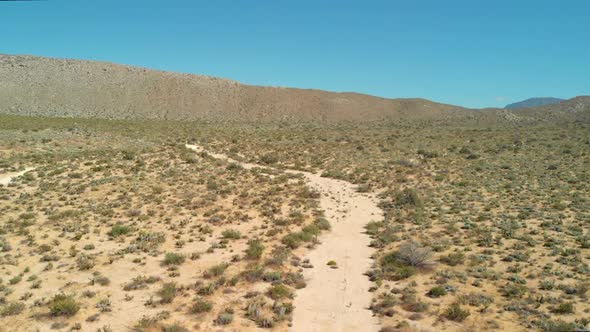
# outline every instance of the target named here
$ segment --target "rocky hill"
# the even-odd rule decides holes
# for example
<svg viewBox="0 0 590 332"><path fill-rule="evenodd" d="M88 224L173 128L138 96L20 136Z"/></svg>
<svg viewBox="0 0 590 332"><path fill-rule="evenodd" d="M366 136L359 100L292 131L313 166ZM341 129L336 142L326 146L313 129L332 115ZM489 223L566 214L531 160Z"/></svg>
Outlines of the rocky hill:
<svg viewBox="0 0 590 332"><path fill-rule="evenodd" d="M590 122L590 97L578 97L558 103L530 108L476 110L419 99L389 99L355 93L339 93L317 90L246 85L235 81L207 76L168 72L102 62L26 56L0 55L0 114L117 119L208 120L237 121L243 122L310 121L323 122L397 120L464 120L486 124L502 122L535 123L541 121L579 121Z"/></svg>
<svg viewBox="0 0 590 332"><path fill-rule="evenodd" d="M461 107L437 103L422 99L389 99L354 93L338 93L315 90L245 85L235 81L205 76L168 72L101 62L26 56L0 55L0 112L10 114L73 117L91 117L115 119L148 119L193 120L199 119L251 121L323 121L328 122L391 119L439 119L469 116L474 112Z"/></svg>

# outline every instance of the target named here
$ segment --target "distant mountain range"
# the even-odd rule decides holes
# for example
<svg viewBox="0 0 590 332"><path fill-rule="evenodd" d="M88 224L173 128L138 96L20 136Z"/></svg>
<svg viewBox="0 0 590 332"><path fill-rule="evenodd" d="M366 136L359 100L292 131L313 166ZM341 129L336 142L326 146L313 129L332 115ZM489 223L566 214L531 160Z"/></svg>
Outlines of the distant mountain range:
<svg viewBox="0 0 590 332"><path fill-rule="evenodd" d="M542 98L544 105L520 109L502 109L492 108L477 110L415 98L390 99L351 92L331 92L319 90L247 85L235 81L207 76L169 72L103 62L0 54L0 113L16 115L116 119L201 120L241 122L320 122L327 123L343 121L411 121L450 120L455 122L462 119L482 124L511 122L518 123L568 121L590 122L590 96L581 96L558 103L547 104L547 98ZM522 103L526 105L540 105L537 97Z"/></svg>
<svg viewBox="0 0 590 332"><path fill-rule="evenodd" d="M505 106L505 109L517 109L537 107L546 105L557 104L565 100L564 99L549 97L538 97L534 98L530 98L523 101L518 102L510 104Z"/></svg>

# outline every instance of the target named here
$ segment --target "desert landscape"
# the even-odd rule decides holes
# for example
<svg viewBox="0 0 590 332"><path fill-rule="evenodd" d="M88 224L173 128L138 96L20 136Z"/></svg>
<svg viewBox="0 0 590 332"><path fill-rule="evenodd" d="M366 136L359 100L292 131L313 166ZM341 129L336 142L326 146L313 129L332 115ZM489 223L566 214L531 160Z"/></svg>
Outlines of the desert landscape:
<svg viewBox="0 0 590 332"><path fill-rule="evenodd" d="M173 108L175 99L155 98L163 104L142 106L142 114L116 109L98 99L75 105L69 95L79 91L59 89L49 81L33 92L22 87L31 82L10 80L15 88L0 90L11 97L1 99L0 137L0 331L245 331L270 329L274 331L572 331L585 329L590 321L589 289L590 223L590 96L532 108L475 110L417 101L398 101L359 95L352 97L356 115L350 116L334 107L298 114L299 118L240 116L253 112L248 108L223 114L191 113ZM98 68L143 74L159 81L177 75L84 61L2 56L0 73L26 70L32 78L55 62L64 62L66 71L92 72ZM276 97L298 101L302 94L316 95L318 105L350 97L345 95L284 89ZM219 80L182 75L183 80L199 82L212 94L217 94ZM280 114L284 103L261 96L256 107ZM71 84L103 91L102 85L111 82L77 75L80 82ZM77 110L109 108L114 116L92 112L82 116L71 112ZM375 117L373 111L388 106L387 117ZM251 98L246 94L232 101L239 104ZM159 117L159 106L171 109L165 116ZM211 95L197 98L213 103ZM64 99L59 109L53 104ZM406 117L405 112L421 116Z"/></svg>
<svg viewBox="0 0 590 332"><path fill-rule="evenodd" d="M489 332L590 332L590 45L589 0L550 1L394 0L201 1L197 0L85 1L0 0L0 243L0 332Z"/></svg>

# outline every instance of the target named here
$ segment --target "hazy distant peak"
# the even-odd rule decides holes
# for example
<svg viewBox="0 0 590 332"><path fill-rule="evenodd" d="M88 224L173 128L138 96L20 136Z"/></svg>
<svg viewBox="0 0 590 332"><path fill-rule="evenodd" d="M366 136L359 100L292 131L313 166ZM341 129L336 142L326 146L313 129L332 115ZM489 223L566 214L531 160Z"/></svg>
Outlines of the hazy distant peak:
<svg viewBox="0 0 590 332"><path fill-rule="evenodd" d="M551 97L534 97L536 98L531 98L505 106L505 109L512 109L529 108L542 106L546 105L557 104L565 100L563 99Z"/></svg>

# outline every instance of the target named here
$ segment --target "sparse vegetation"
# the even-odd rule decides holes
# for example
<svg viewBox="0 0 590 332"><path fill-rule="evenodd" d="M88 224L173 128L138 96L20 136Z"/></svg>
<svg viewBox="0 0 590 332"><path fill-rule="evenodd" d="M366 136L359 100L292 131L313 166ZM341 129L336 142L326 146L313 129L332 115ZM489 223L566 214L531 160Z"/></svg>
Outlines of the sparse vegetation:
<svg viewBox="0 0 590 332"><path fill-rule="evenodd" d="M333 261L306 261L302 255L322 241L322 231L330 231L330 223L320 210L318 200L328 194L312 191L297 174L283 173L280 169L301 169L352 182L360 192L379 193L379 206L385 214L366 221L366 233L371 236L376 268L367 272L373 283L371 308L384 327L437 323L436 330L468 329L475 324L483 330L537 329L543 331L587 329L589 234L588 128L583 124L485 125L466 123L356 123L319 126L249 125L184 124L175 122L136 122L72 119L41 119L0 116L1 170L9 173L20 167L36 167L28 175L0 188L0 248L3 264L0 313L4 320L27 320L33 328L47 329L63 320L86 331L105 327L104 312L142 330L211 329L217 326L287 329L297 288L306 287L299 269L340 268L329 273L342 273L345 261L333 256ZM205 153L192 153L181 146L186 141L199 141L210 151L228 154L235 160L262 163L263 156L273 170L241 168ZM121 304L109 295L118 286L128 306L144 307L153 312L139 322L137 317L125 317ZM50 297L42 296L53 285L67 293ZM26 319L41 309L49 311L48 319ZM280 144L287 135L293 144Z"/></svg>

